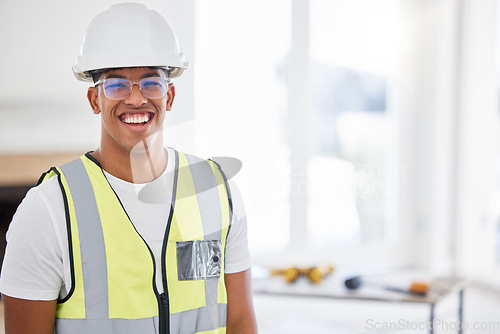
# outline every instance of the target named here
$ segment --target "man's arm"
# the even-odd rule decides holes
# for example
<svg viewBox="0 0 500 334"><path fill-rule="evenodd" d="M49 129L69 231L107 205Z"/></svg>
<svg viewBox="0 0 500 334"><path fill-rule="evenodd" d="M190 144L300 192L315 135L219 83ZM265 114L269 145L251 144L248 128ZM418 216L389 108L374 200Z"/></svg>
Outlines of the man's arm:
<svg viewBox="0 0 500 334"><path fill-rule="evenodd" d="M251 286L251 278L250 269L244 271L225 275L225 281L227 293L228 306L227 313L227 334L257 334L257 328L255 316L253 308Z"/></svg>
<svg viewBox="0 0 500 334"><path fill-rule="evenodd" d="M5 334L54 334L55 318L57 300L47 301L36 301L20 299L2 295L4 307Z"/></svg>

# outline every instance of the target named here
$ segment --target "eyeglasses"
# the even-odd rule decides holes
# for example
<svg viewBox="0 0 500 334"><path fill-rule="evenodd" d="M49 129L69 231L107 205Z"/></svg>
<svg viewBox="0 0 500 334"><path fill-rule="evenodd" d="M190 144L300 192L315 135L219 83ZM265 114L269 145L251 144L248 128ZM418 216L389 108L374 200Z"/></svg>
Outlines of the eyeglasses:
<svg viewBox="0 0 500 334"><path fill-rule="evenodd" d="M102 83L105 96L110 99L115 100L121 100L127 98L130 94L134 85L138 84L140 90L145 98L152 99L162 98L167 94L169 81L161 77L151 77L140 80L139 82L120 78L108 78L97 81L95 87Z"/></svg>

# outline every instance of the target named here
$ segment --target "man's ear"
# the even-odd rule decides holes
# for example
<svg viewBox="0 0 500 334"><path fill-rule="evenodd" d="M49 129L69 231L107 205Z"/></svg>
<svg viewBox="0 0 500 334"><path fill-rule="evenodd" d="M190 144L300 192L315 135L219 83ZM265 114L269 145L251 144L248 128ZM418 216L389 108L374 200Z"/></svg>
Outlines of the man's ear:
<svg viewBox="0 0 500 334"><path fill-rule="evenodd" d="M96 87L89 87L88 89L87 96L89 103L92 109L94 114L96 114L96 115L100 113L100 111L98 99L98 88Z"/></svg>
<svg viewBox="0 0 500 334"><path fill-rule="evenodd" d="M170 82L169 87L167 93L167 100L166 111L171 111L173 103L175 96L175 86L171 83Z"/></svg>

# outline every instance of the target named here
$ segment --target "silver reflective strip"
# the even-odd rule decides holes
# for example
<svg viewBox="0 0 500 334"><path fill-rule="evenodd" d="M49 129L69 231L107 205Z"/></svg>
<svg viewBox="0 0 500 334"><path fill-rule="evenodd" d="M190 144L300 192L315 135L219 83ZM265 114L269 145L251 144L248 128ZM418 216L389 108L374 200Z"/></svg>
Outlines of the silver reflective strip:
<svg viewBox="0 0 500 334"><path fill-rule="evenodd" d="M206 304L205 311L199 314L198 322L204 325L204 330L215 329L222 326L219 324L220 318L219 314L218 301L218 287L219 279L213 279L211 280L205 280L205 286ZM226 306L228 304L223 304Z"/></svg>
<svg viewBox="0 0 500 334"><path fill-rule="evenodd" d="M221 214L221 210L217 184L213 171L208 162L199 158L189 155L185 155L189 165L194 184L204 231L204 240L221 240L222 219Z"/></svg>
<svg viewBox="0 0 500 334"><path fill-rule="evenodd" d="M155 317L140 319L77 319L57 318L54 334L86 334L93 333L95 334L102 333L137 334L142 333L158 333L158 316Z"/></svg>
<svg viewBox="0 0 500 334"><path fill-rule="evenodd" d="M104 319L109 317L108 304L107 269L105 247L103 234L98 210L92 185L82 160L78 159L64 165L60 168L65 176L73 200L77 222L81 255L82 271L85 296L85 314L87 319Z"/></svg>
<svg viewBox="0 0 500 334"><path fill-rule="evenodd" d="M170 334L190 334L212 330L222 327L226 327L227 311L227 304L219 304L216 306L210 308L206 307L195 309L173 314L170 317ZM217 282L217 280L209 280L212 282Z"/></svg>

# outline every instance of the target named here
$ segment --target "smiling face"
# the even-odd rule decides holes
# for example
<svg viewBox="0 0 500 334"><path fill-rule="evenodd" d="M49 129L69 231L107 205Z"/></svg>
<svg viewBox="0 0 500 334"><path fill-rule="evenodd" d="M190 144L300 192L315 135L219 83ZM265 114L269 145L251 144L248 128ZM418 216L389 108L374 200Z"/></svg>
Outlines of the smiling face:
<svg viewBox="0 0 500 334"><path fill-rule="evenodd" d="M95 114L101 114L102 127L101 138L101 149L110 150L118 150L125 154L131 152L135 145L149 137L156 138L157 145L163 145L161 133L165 116L165 112L171 110L175 92L174 86L170 83L166 95L160 98L145 98L139 87L139 83L142 79L156 77L166 78L164 70L139 67L134 68L123 68L110 70L101 75L100 82L105 79L120 78L135 82L128 96L120 100L111 99L106 96L102 84L89 88L87 96ZM159 136L151 136L157 133Z"/></svg>

